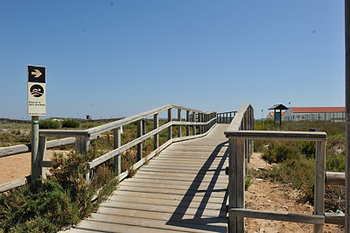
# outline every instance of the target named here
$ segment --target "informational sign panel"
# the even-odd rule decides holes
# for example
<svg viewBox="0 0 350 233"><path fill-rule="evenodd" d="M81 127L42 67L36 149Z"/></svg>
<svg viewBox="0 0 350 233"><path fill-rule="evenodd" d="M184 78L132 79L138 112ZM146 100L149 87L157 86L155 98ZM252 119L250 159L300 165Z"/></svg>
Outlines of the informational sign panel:
<svg viewBox="0 0 350 233"><path fill-rule="evenodd" d="M281 124L281 113L279 112L274 113L276 114L275 117L275 123L280 124Z"/></svg>
<svg viewBox="0 0 350 233"><path fill-rule="evenodd" d="M28 65L28 115L31 116L45 116L46 114L46 68L44 67L36 66L32 66Z"/></svg>

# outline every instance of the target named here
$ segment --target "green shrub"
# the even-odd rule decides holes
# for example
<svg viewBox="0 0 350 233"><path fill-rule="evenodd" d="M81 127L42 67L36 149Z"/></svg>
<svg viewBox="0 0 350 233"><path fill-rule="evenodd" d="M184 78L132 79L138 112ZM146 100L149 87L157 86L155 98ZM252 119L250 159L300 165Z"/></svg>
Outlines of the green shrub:
<svg viewBox="0 0 350 233"><path fill-rule="evenodd" d="M300 159L292 158L294 159L288 159L281 163L275 166L270 170L258 172L259 173L254 175L264 178L269 178L275 181L279 181L287 183L292 183L294 188L302 190L304 194L305 199L311 201L313 198L313 194L315 165L315 161L312 159L307 159L303 157L298 158Z"/></svg>
<svg viewBox="0 0 350 233"><path fill-rule="evenodd" d="M258 171L254 170L250 171L254 176L264 178L270 178L277 181L292 183L294 187L303 191L306 199L312 201L313 197L314 178L315 154L315 142L309 141L279 142L277 141L255 140L254 143L255 150L262 152L263 157L270 162L279 162L271 170L263 171ZM301 121L299 122L282 122L281 130L290 131L309 131L310 128L315 128L320 132L327 132L326 165L326 171L345 172L345 122L317 121ZM338 210L344 211L345 206L344 198L344 186L327 186L325 197L325 208L333 211ZM270 120L263 122L255 122L255 129L262 130L274 130L279 129Z"/></svg>
<svg viewBox="0 0 350 233"><path fill-rule="evenodd" d="M345 172L345 162L346 158L345 153L340 153L342 154L338 154L330 156L327 155L326 164L326 169L327 171L336 172Z"/></svg>
<svg viewBox="0 0 350 233"><path fill-rule="evenodd" d="M47 119L39 121L39 128L42 129L56 129L60 128L61 125L60 122L51 120L50 119Z"/></svg>
<svg viewBox="0 0 350 233"><path fill-rule="evenodd" d="M315 142L313 141L297 141L296 144L299 148L301 152L307 159L314 158L315 158Z"/></svg>
<svg viewBox="0 0 350 233"><path fill-rule="evenodd" d="M53 176L49 178L59 181L62 187L69 195L71 199L75 204L79 210L78 216L82 217L91 212L93 208L91 202L94 192L91 185L85 182L84 176L88 173L88 165L81 154L72 153L68 156L57 155L52 158L53 163L53 167L50 171Z"/></svg>
<svg viewBox="0 0 350 233"><path fill-rule="evenodd" d="M78 128L80 126L80 122L78 120L74 119L66 119L62 121L62 127L65 128Z"/></svg>
<svg viewBox="0 0 350 233"><path fill-rule="evenodd" d="M2 229L6 232L57 232L61 227L72 223L76 223L78 219L77 216L78 209L73 206L68 195L64 189L62 188L57 180L46 180L44 183L38 186L28 185L0 196L0 229Z"/></svg>
<svg viewBox="0 0 350 233"><path fill-rule="evenodd" d="M300 156L300 151L295 147L295 143L291 141L280 141L274 140L269 142L268 146L263 149L262 156L265 159L270 163L279 163L284 161L288 159L297 158L301 157Z"/></svg>
<svg viewBox="0 0 350 233"><path fill-rule="evenodd" d="M117 180L112 178L115 176L110 167L111 162L98 167L96 172L95 179L90 183L86 183L84 178L88 171L88 163L83 161L83 155L72 153L66 156L61 154L53 156L53 166L50 170L52 175L42 182L38 182L15 189L0 195L0 232L56 232L67 225L76 224L82 218L88 216L107 195L110 195L116 186ZM101 199L96 202L91 201L94 194L103 184L107 184L98 195Z"/></svg>
<svg viewBox="0 0 350 233"><path fill-rule="evenodd" d="M91 122L87 122L85 123L81 123L81 128L82 128L86 129L95 127L100 125L102 124Z"/></svg>
<svg viewBox="0 0 350 233"><path fill-rule="evenodd" d="M252 184L251 179L251 177L250 176L246 176L245 179L245 190L248 190L249 186Z"/></svg>
<svg viewBox="0 0 350 233"><path fill-rule="evenodd" d="M13 144L16 139L15 135L14 135L7 133L0 133L0 145L1 147L5 146L9 146L13 145Z"/></svg>

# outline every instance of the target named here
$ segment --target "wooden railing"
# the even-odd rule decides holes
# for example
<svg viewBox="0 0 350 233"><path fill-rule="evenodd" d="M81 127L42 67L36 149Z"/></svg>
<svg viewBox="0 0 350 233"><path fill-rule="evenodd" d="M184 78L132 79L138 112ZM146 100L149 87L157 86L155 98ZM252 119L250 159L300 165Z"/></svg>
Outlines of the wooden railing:
<svg viewBox="0 0 350 233"><path fill-rule="evenodd" d="M52 161L46 161L46 149L62 145L75 144L75 151L85 156L89 150L90 142L100 138L101 134L110 131L114 133L114 149L99 157L93 160L88 162L90 170L108 160L113 159L115 168L117 172L117 177L120 181L129 175L129 170L121 172L121 153L130 148L137 145L137 162L132 167L135 171L147 161L174 142L206 136L216 124L216 112L206 112L174 105L167 105L146 112L102 125L84 130L39 130L39 143L38 154L33 157L31 180L35 180L41 177L46 179L46 173L45 168L52 166ZM123 126L137 121L137 138L132 141L121 146L121 129ZM21 145L8 148L0 148L0 156L7 156L30 151L30 145ZM28 176L5 184L0 185L0 193L13 188L21 186L27 182ZM142 147L142 142L152 137L154 141L154 151L144 157ZM154 128L151 132L145 132L145 119L153 116ZM164 130L168 130L168 140L160 146L159 139L159 133ZM159 114L166 111L168 122L159 127ZM178 135L174 139L172 136L172 127L178 127ZM67 137L62 139L47 141L47 137ZM186 136L182 136L181 126L186 126ZM172 114L172 109L177 109L177 115L174 120ZM86 179L88 183L90 178L88 173ZM187 113L182 118L182 111Z"/></svg>
<svg viewBox="0 0 350 233"><path fill-rule="evenodd" d="M244 233L244 217L284 221L298 222L314 224L314 232L318 233L323 232L323 224L326 223L344 224L344 215L324 214L325 181L329 184L345 184L345 173L325 173L326 148L325 147L327 135L323 132L276 131L253 131L253 107L249 104L244 104L238 112L226 131L225 134L229 139L229 166L228 170L229 180L229 204L228 208L229 214L229 233L237 232ZM252 139L275 140L273 139L283 140L316 141L315 164L315 177L314 200L314 215L310 215L286 213L278 213L266 211L253 210L245 209L245 197L244 199L246 166L252 151Z"/></svg>
<svg viewBox="0 0 350 233"><path fill-rule="evenodd" d="M217 113L217 123L221 123L228 124L232 121L235 116L235 113L236 115L237 111L229 111L227 112L223 112Z"/></svg>

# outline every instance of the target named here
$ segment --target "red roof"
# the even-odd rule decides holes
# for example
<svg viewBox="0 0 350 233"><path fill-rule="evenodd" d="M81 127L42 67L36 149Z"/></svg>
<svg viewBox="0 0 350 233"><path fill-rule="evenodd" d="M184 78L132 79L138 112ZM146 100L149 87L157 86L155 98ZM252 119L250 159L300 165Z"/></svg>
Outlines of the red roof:
<svg viewBox="0 0 350 233"><path fill-rule="evenodd" d="M322 113L339 112L345 112L345 107L291 107L290 109L295 113Z"/></svg>

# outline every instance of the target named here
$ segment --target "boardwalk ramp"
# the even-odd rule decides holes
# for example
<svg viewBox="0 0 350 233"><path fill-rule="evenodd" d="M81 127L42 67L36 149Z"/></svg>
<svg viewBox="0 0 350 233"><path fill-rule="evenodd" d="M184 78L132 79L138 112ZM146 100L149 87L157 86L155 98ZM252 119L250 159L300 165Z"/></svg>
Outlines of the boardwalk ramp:
<svg viewBox="0 0 350 233"><path fill-rule="evenodd" d="M227 220L225 208L227 200L227 191L228 179L224 172L227 165L228 150L228 142L223 133L228 125L217 125L206 137L172 144L146 165L139 169L134 177L121 182L118 188L108 200L102 204L97 212L70 230L70 232L226 232Z"/></svg>

